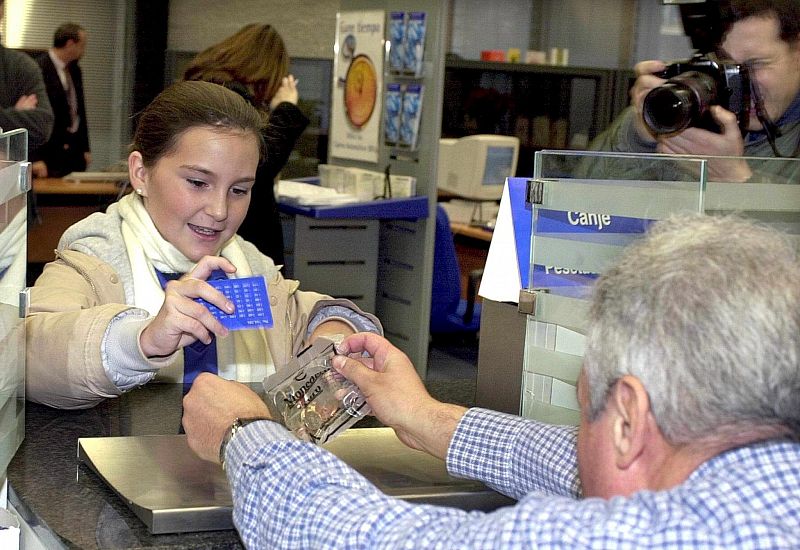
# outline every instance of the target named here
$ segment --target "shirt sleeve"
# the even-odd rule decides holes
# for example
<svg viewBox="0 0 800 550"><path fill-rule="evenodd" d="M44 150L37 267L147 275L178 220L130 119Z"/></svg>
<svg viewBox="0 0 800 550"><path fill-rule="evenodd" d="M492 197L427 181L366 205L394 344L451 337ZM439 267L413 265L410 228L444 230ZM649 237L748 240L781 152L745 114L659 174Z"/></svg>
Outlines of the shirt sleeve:
<svg viewBox="0 0 800 550"><path fill-rule="evenodd" d="M627 107L612 123L611 125L594 140L590 146L590 150L599 151L628 152L643 153L652 153L656 151L656 145L655 141L647 142L640 137L634 127L634 119L635 113L632 107Z"/></svg>
<svg viewBox="0 0 800 550"><path fill-rule="evenodd" d="M15 72L13 80L14 96L12 104L0 109L0 126L5 131L21 128L28 129L28 149L31 153L46 143L52 132L54 121L54 116L41 72L37 63L25 53L14 56L14 68ZM32 109L20 110L15 109L14 105L21 96L35 94L38 102L36 107ZM6 50L7 59L10 52Z"/></svg>
<svg viewBox="0 0 800 550"><path fill-rule="evenodd" d="M515 506L502 508L490 513L430 505L412 504L385 495L366 479L329 452L310 443L297 440L281 426L271 422L256 422L244 427L226 449L226 469L233 495L235 524L246 546L255 548L495 548L530 539L532 533L530 509L541 508L541 513L550 513L541 506L545 501L555 506L571 506L576 502L571 498L549 498L541 494L530 494L532 508ZM470 422L458 428L464 430L470 428Z"/></svg>
<svg viewBox="0 0 800 550"><path fill-rule="evenodd" d="M448 471L453 476L480 480L499 492L518 499L533 491L573 498L580 496L580 487L577 468L576 447L577 429L573 427L555 426L491 410L472 408L462 417L448 449L447 460Z"/></svg>
<svg viewBox="0 0 800 550"><path fill-rule="evenodd" d="M136 387L143 385L152 380L160 369L169 365L175 358L178 352L166 357L155 360L146 358L142 352L139 343L139 335L150 320L149 313L143 309L131 308L119 314L113 318L106 332L101 346L102 360L103 366L108 377L117 387L121 391L126 392Z"/></svg>

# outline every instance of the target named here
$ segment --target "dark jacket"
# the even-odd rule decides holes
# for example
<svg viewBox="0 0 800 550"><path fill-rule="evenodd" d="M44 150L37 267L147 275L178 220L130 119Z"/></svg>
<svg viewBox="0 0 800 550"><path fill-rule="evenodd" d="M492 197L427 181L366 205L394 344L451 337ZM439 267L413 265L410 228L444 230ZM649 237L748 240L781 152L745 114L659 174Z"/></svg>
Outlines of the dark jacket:
<svg viewBox="0 0 800 550"><path fill-rule="evenodd" d="M0 45L0 126L4 132L19 128L25 128L28 132L28 147L29 155L46 142L50 135L53 127L53 114L40 71L33 59L23 52L8 49ZM15 110L14 105L22 95L37 94L38 104L36 108L28 110Z"/></svg>
<svg viewBox="0 0 800 550"><path fill-rule="evenodd" d="M48 174L53 177L60 177L74 171L80 171L85 170L84 153L90 150L84 98L84 93L81 69L77 62L69 63L66 68L70 75L76 92L78 112L80 122L76 133L71 136L68 132L71 122L70 112L67 94L62 84L55 66L48 53L44 53L36 59L41 69L47 91L55 118L53 131L50 139L45 146L41 148L35 156L35 160L44 160L48 168Z"/></svg>
<svg viewBox="0 0 800 550"><path fill-rule="evenodd" d="M266 154L264 160L257 170L256 181L251 193L251 202L246 216L237 234L252 243L264 254L272 258L276 265L284 265L283 242L283 234L274 193L274 180L286 163L297 140L310 122L298 107L288 102L283 102L276 107L270 115L268 123L263 132L266 145Z"/></svg>

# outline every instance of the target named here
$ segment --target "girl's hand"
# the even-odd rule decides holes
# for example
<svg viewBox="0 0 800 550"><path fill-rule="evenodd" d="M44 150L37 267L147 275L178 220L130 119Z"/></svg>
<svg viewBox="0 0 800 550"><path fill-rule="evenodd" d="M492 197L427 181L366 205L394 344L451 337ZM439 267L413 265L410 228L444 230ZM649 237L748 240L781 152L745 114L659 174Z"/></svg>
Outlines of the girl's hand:
<svg viewBox="0 0 800 550"><path fill-rule="evenodd" d="M228 273L233 273L237 270L225 257L207 256L200 260L192 270L178 280L169 281L165 288L165 300L158 313L141 333L139 342L143 353L148 357L159 357L168 356L185 346L199 340L206 344L210 343L212 333L221 338L227 336L228 331L213 315L206 306L194 300L200 298L229 313L233 313L234 306L226 296L205 282L214 270L220 269Z"/></svg>

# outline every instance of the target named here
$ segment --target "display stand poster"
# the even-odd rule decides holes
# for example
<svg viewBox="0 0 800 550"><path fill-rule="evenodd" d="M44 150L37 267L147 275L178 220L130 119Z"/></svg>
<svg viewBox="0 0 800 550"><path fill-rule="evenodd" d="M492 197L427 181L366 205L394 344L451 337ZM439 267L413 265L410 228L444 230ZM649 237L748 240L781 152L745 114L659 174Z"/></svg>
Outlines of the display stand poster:
<svg viewBox="0 0 800 550"><path fill-rule="evenodd" d="M384 38L385 11L348 11L338 13L336 30L331 131L331 153L333 157L377 163L379 154L383 88Z"/></svg>

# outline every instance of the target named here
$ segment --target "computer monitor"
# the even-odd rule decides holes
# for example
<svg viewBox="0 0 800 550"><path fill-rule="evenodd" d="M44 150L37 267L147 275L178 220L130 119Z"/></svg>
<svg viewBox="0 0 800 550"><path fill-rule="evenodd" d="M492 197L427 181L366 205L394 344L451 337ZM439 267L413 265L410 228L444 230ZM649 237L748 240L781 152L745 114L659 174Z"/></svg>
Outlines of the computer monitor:
<svg viewBox="0 0 800 550"><path fill-rule="evenodd" d="M443 138L439 140L438 168L437 173L437 188L462 198L485 201L500 200L505 179L515 175L519 149L519 138L510 136L481 134L457 138Z"/></svg>

